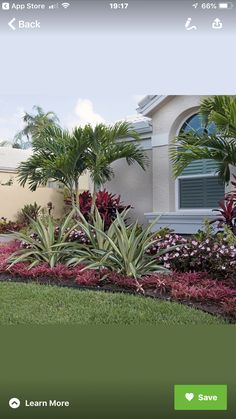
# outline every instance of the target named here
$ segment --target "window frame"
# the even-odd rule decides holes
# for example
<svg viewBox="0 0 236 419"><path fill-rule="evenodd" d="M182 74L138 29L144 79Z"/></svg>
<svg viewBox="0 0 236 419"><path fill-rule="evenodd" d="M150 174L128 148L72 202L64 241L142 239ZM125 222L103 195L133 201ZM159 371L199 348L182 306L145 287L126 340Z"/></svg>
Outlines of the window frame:
<svg viewBox="0 0 236 419"><path fill-rule="evenodd" d="M175 180L175 208L177 212L182 213L190 214L191 213L199 214L204 212L204 214L211 214L212 216L212 212L213 208L188 208L188 209L180 207L180 188L179 184L180 184L179 180L182 179L204 178L211 177L217 177L217 176L213 171L212 173L202 174L198 174L187 176L189 175L182 175L178 176ZM199 114L199 112L195 109L195 110L191 112L181 121L177 130L176 131L176 135L179 135L180 131L184 124L187 120L195 115Z"/></svg>

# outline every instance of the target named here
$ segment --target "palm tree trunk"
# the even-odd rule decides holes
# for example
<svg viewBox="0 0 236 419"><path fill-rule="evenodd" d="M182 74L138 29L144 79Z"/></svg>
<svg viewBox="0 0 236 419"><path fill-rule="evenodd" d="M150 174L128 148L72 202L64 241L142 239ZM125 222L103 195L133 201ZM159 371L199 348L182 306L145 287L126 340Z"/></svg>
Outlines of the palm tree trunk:
<svg viewBox="0 0 236 419"><path fill-rule="evenodd" d="M79 188L78 183L78 179L79 178L75 179L75 204L78 209L80 208L79 195Z"/></svg>
<svg viewBox="0 0 236 419"><path fill-rule="evenodd" d="M95 183L94 186L92 197L91 213L92 217L94 215L96 200L97 186Z"/></svg>
<svg viewBox="0 0 236 419"><path fill-rule="evenodd" d="M70 189L71 197L71 202L73 208L76 204L75 199L75 197L73 185Z"/></svg>

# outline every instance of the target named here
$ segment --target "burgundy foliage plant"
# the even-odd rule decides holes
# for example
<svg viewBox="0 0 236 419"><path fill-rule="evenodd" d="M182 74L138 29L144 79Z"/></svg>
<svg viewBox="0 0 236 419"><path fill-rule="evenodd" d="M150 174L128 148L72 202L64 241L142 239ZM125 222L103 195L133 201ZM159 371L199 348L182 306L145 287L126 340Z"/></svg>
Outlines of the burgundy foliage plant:
<svg viewBox="0 0 236 419"><path fill-rule="evenodd" d="M98 210L103 219L104 219L105 227L108 228L113 220L115 219L117 210L120 214L124 209L131 207L129 206L125 206L121 201L120 195L112 194L105 190L96 192L96 199L95 203ZM91 220L92 196L89 191L85 191L79 195L79 200L80 210L88 222ZM67 205L71 205L71 201L70 198L65 201Z"/></svg>

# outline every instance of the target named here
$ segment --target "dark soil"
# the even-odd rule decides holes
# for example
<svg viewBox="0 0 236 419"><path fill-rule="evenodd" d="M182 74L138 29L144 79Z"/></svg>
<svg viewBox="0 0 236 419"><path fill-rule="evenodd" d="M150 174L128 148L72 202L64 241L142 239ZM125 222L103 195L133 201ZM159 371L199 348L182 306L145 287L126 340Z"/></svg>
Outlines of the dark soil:
<svg viewBox="0 0 236 419"><path fill-rule="evenodd" d="M26 278L15 275L13 279L11 274L1 273L0 276L0 281L8 282L12 282L35 283L42 285L53 285L83 290L89 290L118 293L117 292L132 294L135 295L142 295L149 298L157 298L163 300L170 301L174 301L188 306L208 313L212 315L219 315L224 318L227 322L236 324L236 316L223 314L218 305L216 304L197 302L186 300L178 300L174 299L167 293L161 293L158 291L150 290L146 290L145 294L139 293L133 290L126 288L119 287L112 284L108 284L102 281L100 286L96 285L92 286L82 285L76 284L74 279L66 279L42 277L35 278L31 277Z"/></svg>

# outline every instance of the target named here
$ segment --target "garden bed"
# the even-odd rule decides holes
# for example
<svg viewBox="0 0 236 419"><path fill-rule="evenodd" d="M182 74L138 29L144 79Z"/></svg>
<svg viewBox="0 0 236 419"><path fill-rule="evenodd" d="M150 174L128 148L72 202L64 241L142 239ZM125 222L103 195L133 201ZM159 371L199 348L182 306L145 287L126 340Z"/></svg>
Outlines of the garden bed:
<svg viewBox="0 0 236 419"><path fill-rule="evenodd" d="M76 289L81 290L91 290L100 292L104 292L119 293L133 295L140 295L136 292L125 288L117 287L111 284L109 285L89 286L76 284L73 280L58 281L54 278L55 279L50 279L45 277L35 278L26 278L20 277L12 279L11 275L4 274L0 274L0 282L23 283L35 283L39 285L55 285L60 287ZM232 323L236 323L236 317L231 315L222 315L222 313L216 305L197 302L193 302L185 300L177 302L192 308L203 311L209 314L216 316L222 316L227 322ZM159 299L163 301L175 302L178 300L174 300L169 294L164 295L160 293L149 290L142 295L143 297L154 298Z"/></svg>
<svg viewBox="0 0 236 419"><path fill-rule="evenodd" d="M103 269L99 271L89 270L82 270L85 265L79 265L73 268L60 264L53 268L48 267L48 265L44 264L28 269L28 263L17 263L8 269L7 260L8 256L16 249L17 245L13 244L9 245L1 246L0 267L0 282L17 282L34 283L46 285L56 285L62 287L102 291L116 293L116 292L142 295L146 297L156 298L160 300L174 301L214 315L220 315L232 323L236 323L236 286L230 280L220 281L210 278L206 272L189 273L183 273L157 274L145 277L138 280L113 272Z"/></svg>
<svg viewBox="0 0 236 419"><path fill-rule="evenodd" d="M70 279L53 277L51 278L42 276L38 277L34 277L26 276L28 277L16 276L12 277L12 274L2 273L0 276L0 282L27 283L35 283L39 285L52 285L64 288L69 288L81 290L91 290L103 292L120 293L124 294L137 295L145 297L158 299L163 301L176 302L205 312L215 316L222 316L228 323L236 323L236 315L224 313L219 305L213 304L209 302L192 301L185 299L179 300L172 297L170 292L166 292L164 293L160 290L147 289L143 292L137 292L134 288L134 286L130 288L126 286L118 286L111 283L107 283L104 281L99 284L88 285L84 285L76 283L75 279L69 278Z"/></svg>

